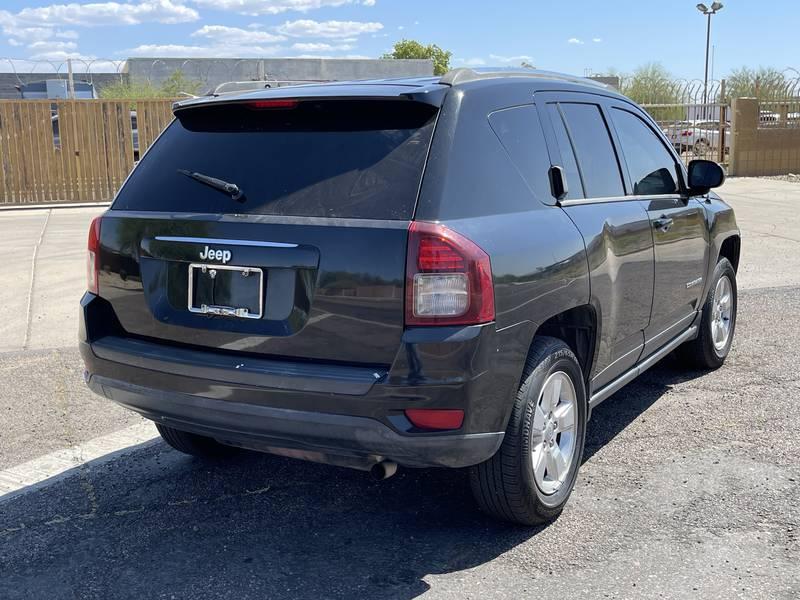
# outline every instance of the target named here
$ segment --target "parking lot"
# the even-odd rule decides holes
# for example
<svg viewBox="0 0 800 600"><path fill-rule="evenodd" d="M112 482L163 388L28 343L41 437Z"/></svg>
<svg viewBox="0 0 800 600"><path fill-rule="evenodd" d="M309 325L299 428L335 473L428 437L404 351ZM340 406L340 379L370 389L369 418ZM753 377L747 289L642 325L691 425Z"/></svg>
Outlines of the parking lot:
<svg viewBox="0 0 800 600"><path fill-rule="evenodd" d="M0 275L0 567L0 598L518 598L796 598L800 593L800 355L797 350L800 333L800 184L763 179L732 179L720 192L735 207L743 235L738 326L732 354L724 367L712 373L685 372L668 358L600 406L589 425L586 452L576 489L563 515L553 525L534 529L506 526L482 516L473 505L464 471L406 470L379 484L361 472L250 453L210 462L182 456L155 438L155 429L138 417L91 395L84 387L76 343L77 303L83 290L86 230L98 208L0 211L0 248L5 260Z"/></svg>

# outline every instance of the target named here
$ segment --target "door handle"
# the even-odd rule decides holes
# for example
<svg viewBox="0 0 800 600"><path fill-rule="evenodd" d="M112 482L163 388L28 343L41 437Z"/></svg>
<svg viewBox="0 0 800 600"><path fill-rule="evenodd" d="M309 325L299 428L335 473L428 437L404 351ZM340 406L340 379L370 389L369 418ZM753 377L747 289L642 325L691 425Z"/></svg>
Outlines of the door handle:
<svg viewBox="0 0 800 600"><path fill-rule="evenodd" d="M662 215L660 218L653 220L652 224L654 228L662 232L667 232L672 226L674 222L672 218Z"/></svg>

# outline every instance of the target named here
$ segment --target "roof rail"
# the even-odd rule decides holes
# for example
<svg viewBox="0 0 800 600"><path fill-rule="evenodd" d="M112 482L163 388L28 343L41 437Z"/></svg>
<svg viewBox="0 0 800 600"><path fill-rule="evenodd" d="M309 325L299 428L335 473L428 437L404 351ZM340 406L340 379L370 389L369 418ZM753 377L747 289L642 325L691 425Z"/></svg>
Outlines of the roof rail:
<svg viewBox="0 0 800 600"><path fill-rule="evenodd" d="M604 89L609 89L608 85L593 80L555 72L524 68L494 68L489 67L480 69L466 68L457 68L449 71L442 76L438 83L445 85L454 86L468 82L486 79L508 77L524 77L562 81L572 83L595 86Z"/></svg>

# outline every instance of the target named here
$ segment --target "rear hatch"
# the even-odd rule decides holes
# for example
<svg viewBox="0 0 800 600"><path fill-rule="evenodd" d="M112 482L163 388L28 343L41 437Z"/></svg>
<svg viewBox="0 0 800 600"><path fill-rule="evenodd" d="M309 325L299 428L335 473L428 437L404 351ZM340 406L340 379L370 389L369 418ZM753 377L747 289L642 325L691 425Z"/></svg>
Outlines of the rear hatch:
<svg viewBox="0 0 800 600"><path fill-rule="evenodd" d="M275 357L379 365L390 365L398 349L403 331L403 293L407 238L437 114L436 107L406 99L305 99L297 100L259 100L201 105L177 111L177 118L150 149L118 195L101 224L99 295L108 301L119 322L120 334L173 344Z"/></svg>

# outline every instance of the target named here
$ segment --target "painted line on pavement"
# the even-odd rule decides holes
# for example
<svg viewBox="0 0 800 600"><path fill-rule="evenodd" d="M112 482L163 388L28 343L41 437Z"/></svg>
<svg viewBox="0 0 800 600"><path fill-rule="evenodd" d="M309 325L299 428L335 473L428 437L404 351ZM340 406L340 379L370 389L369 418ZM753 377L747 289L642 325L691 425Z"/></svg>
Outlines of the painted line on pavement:
<svg viewBox="0 0 800 600"><path fill-rule="evenodd" d="M158 435L154 425L147 421L126 428L43 456L17 466L0 471L0 503L20 494L53 482L68 475L70 471L91 461L98 464L111 460L127 448L155 443Z"/></svg>

